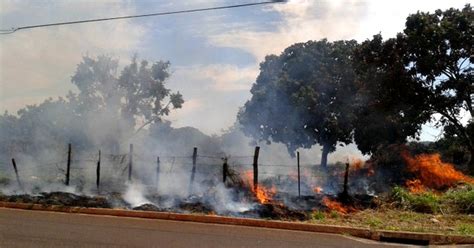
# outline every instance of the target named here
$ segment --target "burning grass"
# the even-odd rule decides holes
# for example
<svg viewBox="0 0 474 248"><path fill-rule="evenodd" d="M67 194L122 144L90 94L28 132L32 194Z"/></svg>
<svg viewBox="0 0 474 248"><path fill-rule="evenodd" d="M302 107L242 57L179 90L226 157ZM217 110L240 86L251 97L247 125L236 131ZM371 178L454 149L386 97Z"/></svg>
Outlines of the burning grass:
<svg viewBox="0 0 474 248"><path fill-rule="evenodd" d="M313 211L310 215L311 219L309 222L313 223L368 228L376 230L385 230L438 233L442 234L465 235L474 236L474 188L474 184L458 184L443 192L427 189L421 192L411 193L410 189L399 186L394 187L390 196L381 198L377 200L377 206L372 208L360 209L356 211L348 211L347 206L329 199L323 200L327 206L330 206L326 212L320 209Z"/></svg>
<svg viewBox="0 0 474 248"><path fill-rule="evenodd" d="M356 208L353 207L349 205L345 205L342 203L336 200L330 199L329 197L325 196L322 200L323 205L325 206L331 211L337 212L341 214L348 214L348 213L357 211Z"/></svg>
<svg viewBox="0 0 474 248"><path fill-rule="evenodd" d="M371 163L367 163L357 160L352 162L348 169L343 163L334 165L331 171L313 171L319 176L312 182L310 176L304 176L303 184L306 195L296 196L297 178L290 175L286 181L277 176L261 179L259 184L254 186L253 170L241 172L230 170L227 184L218 184L212 180L203 181L200 185L206 188L188 195L172 195L159 194L156 189L150 190L144 188L140 191L143 195L139 205L127 200L127 193L106 193L100 196L78 196L73 194L57 192L32 195L0 196L0 200L54 205L134 209L137 210L232 216L240 217L295 221L308 221L317 223L366 227L376 229L449 233L467 235L474 235L474 188L473 179L455 170L451 164L443 163L438 154L411 156L407 153L402 153L402 157L405 161L407 170L399 170L408 176L401 179L393 189L389 191L390 183L381 179L380 175L374 175L376 167ZM383 185L384 191L371 192L372 185ZM343 170L347 170L348 184L342 184L345 174Z"/></svg>
<svg viewBox="0 0 474 248"><path fill-rule="evenodd" d="M409 172L413 173L417 176L416 180L407 181L407 185L412 192L417 193L425 192L427 188L438 190L441 190L452 187L461 182L470 183L474 183L474 179L456 170L452 164L442 162L440 154L421 154L413 157L405 151L401 154L406 163L407 168Z"/></svg>

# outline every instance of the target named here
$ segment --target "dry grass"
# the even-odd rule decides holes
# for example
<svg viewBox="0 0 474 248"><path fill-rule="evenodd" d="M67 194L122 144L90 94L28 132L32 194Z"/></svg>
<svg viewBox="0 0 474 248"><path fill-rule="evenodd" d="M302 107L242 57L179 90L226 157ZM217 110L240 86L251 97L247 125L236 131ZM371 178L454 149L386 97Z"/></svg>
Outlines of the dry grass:
<svg viewBox="0 0 474 248"><path fill-rule="evenodd" d="M313 213L313 217L311 223L357 227L369 228L375 230L409 231L414 232L426 232L444 234L467 235L474 236L474 216L470 215L438 215L391 209L380 209L376 210L370 209L345 215L338 214L333 212L329 213L325 213L317 211Z"/></svg>

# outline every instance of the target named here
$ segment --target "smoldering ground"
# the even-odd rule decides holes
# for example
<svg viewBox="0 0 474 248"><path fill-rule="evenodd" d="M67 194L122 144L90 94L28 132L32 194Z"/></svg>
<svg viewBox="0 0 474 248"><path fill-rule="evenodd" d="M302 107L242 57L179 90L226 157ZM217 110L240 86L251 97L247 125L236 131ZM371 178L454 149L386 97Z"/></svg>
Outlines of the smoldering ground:
<svg viewBox="0 0 474 248"><path fill-rule="evenodd" d="M244 212L254 207L257 201L252 195L250 182L244 176L253 169L255 145L261 147L258 160L260 185L267 187L276 187L276 191L286 195L281 199L289 199L298 195L297 182L294 178L297 171L295 154L290 154L283 144L254 141L243 135L238 124L220 135L209 136L192 127L174 128L170 122L163 120L163 116L149 117L154 112L163 115L173 110L167 108L180 93L174 95L165 87L169 63L160 61L151 65L145 61L132 63L119 73L117 63L112 59L103 56L96 59L85 57L83 63L79 64L72 81L78 87L79 93L69 93L65 98L49 99L41 104L24 108L17 115L3 114L0 125L0 157L2 184L1 192L6 195L17 195L22 194L35 195L52 192L68 192L76 195L97 196L108 196L112 206L132 208L148 203L167 209L202 203L217 213ZM314 169L320 158L320 147L300 150L302 169L302 186L300 193L304 195L314 195L314 187L322 187L327 194L336 194L339 190L337 184L329 183L323 172ZM345 161L353 156L361 156L353 146L349 146L331 155L330 162ZM229 182L223 183L223 169L224 159L229 167ZM142 92L156 89L161 97L153 98ZM14 157L18 171L18 182L11 163ZM142 123L148 121L152 124L140 130ZM193 160L193 147L197 147L197 153ZM67 168L68 160L70 165L69 180ZM68 144L72 144L69 158ZM128 149L133 143L133 152Z"/></svg>

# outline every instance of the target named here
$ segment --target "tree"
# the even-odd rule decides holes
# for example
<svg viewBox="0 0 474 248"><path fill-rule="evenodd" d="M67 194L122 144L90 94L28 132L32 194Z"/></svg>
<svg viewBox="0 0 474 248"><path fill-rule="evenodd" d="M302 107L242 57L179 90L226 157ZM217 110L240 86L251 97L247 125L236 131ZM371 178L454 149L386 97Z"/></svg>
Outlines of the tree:
<svg viewBox="0 0 474 248"><path fill-rule="evenodd" d="M461 115L466 112L473 116L473 104L471 100L474 78L473 58L474 30L474 16L471 5L467 5L461 10L451 8L445 11L438 10L433 13L427 13L419 12L407 18L405 30L394 38L383 42L380 36L375 36L373 40L364 42L358 52L358 74L365 78L370 77L363 83L368 83L373 98L372 102L386 108L390 114L384 116L394 116L398 118L397 123L403 128L401 137L408 135L416 135L422 124L435 114L439 115L438 126L453 126L456 134L471 153L470 167L474 173L474 140L467 130L467 126L461 123ZM380 87L372 87L374 81L378 81Z"/></svg>
<svg viewBox="0 0 474 248"><path fill-rule="evenodd" d="M326 167L328 154L334 150L339 142L347 144L352 141L352 121L354 117L353 104L356 88L354 82L355 75L352 66L352 53L357 44L355 41L343 41L329 42L325 40L294 44L289 47L279 56L272 55L266 57L265 61L260 65L260 74L251 90L252 97L244 106L238 114L238 120L243 126L244 133L258 139L270 142L279 142L285 144L290 154L299 148L309 148L316 144L322 145L321 167Z"/></svg>
<svg viewBox="0 0 474 248"><path fill-rule="evenodd" d="M380 149L395 144L405 144L408 137L416 137L423 123L431 119L431 113L425 112L426 104L424 97L427 93L408 72L404 63L400 58L398 52L402 48L393 38L384 42L380 35L376 35L372 40L363 42L354 52L354 68L357 74L358 95L357 100L357 117L354 122L354 140L361 152L365 154L374 154Z"/></svg>
<svg viewBox="0 0 474 248"><path fill-rule="evenodd" d="M124 68L119 77L117 72L118 66L118 61L107 56L100 56L96 59L88 57L84 57L82 62L78 66L75 74L72 78L72 82L78 87L79 91L77 98L80 111L98 111L105 110L116 115L118 119L125 120L131 129L136 129L136 133L146 126L156 121L161 120L161 117L169 114L172 108L181 108L183 103L182 95L178 92L172 93L170 89L166 88L165 84L170 75L169 70L170 62L160 61L156 62L150 66L149 62L145 60L138 63L136 57L133 58L130 64ZM141 125L137 126L138 121L142 121Z"/></svg>

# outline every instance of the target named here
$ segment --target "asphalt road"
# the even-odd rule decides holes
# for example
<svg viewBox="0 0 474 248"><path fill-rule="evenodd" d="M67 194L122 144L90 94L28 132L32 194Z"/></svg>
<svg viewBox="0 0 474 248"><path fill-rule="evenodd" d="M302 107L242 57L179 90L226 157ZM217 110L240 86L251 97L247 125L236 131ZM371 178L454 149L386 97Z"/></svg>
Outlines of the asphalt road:
<svg viewBox="0 0 474 248"><path fill-rule="evenodd" d="M20 210L0 208L0 247L187 247L224 247L228 248L235 247L336 247L408 247L394 244L385 244L373 241L338 235L249 227L160 220L73 214Z"/></svg>

